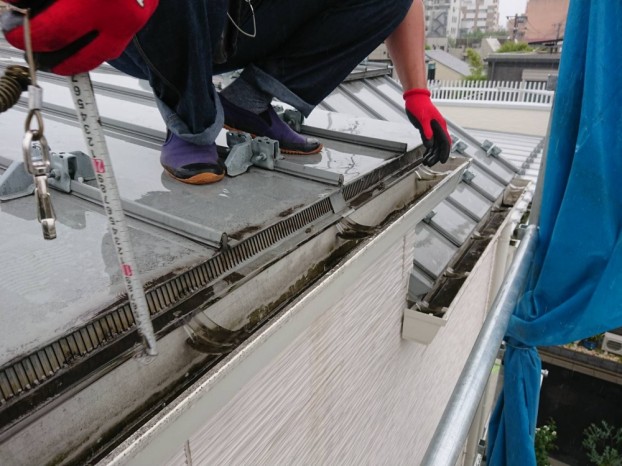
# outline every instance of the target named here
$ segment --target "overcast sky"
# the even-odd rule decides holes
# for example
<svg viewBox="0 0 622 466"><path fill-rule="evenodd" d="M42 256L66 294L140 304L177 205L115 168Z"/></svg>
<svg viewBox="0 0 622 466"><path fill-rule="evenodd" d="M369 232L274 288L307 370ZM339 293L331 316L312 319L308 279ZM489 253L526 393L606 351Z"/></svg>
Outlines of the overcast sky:
<svg viewBox="0 0 622 466"><path fill-rule="evenodd" d="M521 14L525 13L525 7L528 0L499 0L499 22L501 26L506 27L507 22L506 16L513 16L516 14Z"/></svg>

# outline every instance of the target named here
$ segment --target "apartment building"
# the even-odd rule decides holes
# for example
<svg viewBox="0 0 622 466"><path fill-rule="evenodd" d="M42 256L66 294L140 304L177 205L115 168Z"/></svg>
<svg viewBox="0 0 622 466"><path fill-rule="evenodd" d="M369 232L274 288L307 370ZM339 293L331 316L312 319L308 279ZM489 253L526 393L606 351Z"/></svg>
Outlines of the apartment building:
<svg viewBox="0 0 622 466"><path fill-rule="evenodd" d="M437 39L457 38L464 34L478 30L483 31L493 31L498 29L499 15L499 9L498 0L425 0L426 37L429 43L435 44Z"/></svg>
<svg viewBox="0 0 622 466"><path fill-rule="evenodd" d="M460 14L459 29L462 34L479 30L482 31L493 31L498 29L499 17L499 0L462 0L460 8Z"/></svg>
<svg viewBox="0 0 622 466"><path fill-rule="evenodd" d="M454 38L458 37L460 20L460 5L463 0L425 0L426 37L431 38Z"/></svg>

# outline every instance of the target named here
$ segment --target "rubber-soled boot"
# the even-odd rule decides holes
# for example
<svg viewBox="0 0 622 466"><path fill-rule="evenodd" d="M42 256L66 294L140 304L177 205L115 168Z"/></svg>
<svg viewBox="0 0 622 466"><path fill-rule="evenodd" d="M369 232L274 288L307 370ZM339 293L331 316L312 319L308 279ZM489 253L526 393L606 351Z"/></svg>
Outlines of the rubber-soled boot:
<svg viewBox="0 0 622 466"><path fill-rule="evenodd" d="M224 110L225 126L228 130L248 132L253 136L262 136L279 141L280 151L286 153L291 154L308 155L317 153L321 151L323 146L317 139L303 136L297 133L292 129L282 120L278 116L271 106L265 111L259 114L256 114L241 108L229 102L221 94L220 99Z"/></svg>
<svg viewBox="0 0 622 466"><path fill-rule="evenodd" d="M169 175L178 180L185 183L199 185L212 183L222 180L225 174L225 169L223 163L219 160L215 143L204 146L195 145L187 142L170 132L169 132L166 140L162 147L160 159L160 163Z"/></svg>

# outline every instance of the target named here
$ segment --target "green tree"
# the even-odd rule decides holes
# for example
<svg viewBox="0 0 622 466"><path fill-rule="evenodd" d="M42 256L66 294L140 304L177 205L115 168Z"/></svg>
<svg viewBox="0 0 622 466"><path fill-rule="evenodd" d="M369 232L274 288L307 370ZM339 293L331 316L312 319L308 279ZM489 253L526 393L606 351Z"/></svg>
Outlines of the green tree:
<svg viewBox="0 0 622 466"><path fill-rule="evenodd" d="M622 465L622 428L617 428L602 420L600 425L591 424L584 432L584 439L582 444L586 451L589 460L594 464L600 466L618 466Z"/></svg>
<svg viewBox="0 0 622 466"><path fill-rule="evenodd" d="M537 428L535 434L535 448L536 462L537 466L550 466L549 457L549 452L557 449L555 442L557 438L556 423L552 418L549 423Z"/></svg>
<svg viewBox="0 0 622 466"><path fill-rule="evenodd" d="M524 42L520 42L506 41L497 51L497 53L521 52L530 52L534 50L534 49Z"/></svg>
<svg viewBox="0 0 622 466"><path fill-rule="evenodd" d="M486 75L484 72L484 64L482 58L473 48L469 48L466 50L467 62L469 65L471 72L469 76L465 77L465 80L471 81L486 80Z"/></svg>

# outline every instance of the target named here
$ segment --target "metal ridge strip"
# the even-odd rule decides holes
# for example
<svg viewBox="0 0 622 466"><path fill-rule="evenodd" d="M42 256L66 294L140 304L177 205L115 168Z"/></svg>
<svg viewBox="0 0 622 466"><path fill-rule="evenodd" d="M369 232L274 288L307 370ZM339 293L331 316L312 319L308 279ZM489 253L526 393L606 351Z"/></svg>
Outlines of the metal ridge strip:
<svg viewBox="0 0 622 466"><path fill-rule="evenodd" d="M165 132L158 130L152 130L139 126L106 117L102 117L102 121L106 136L113 137L151 149L160 150L161 146L165 139ZM55 104L44 103L43 108L44 116L68 125L78 127L79 125L76 117L75 110ZM28 111L28 100L22 96L14 108L24 111Z"/></svg>
<svg viewBox="0 0 622 466"><path fill-rule="evenodd" d="M392 72L392 68L386 67L387 68L382 68L361 70L357 71L356 69L347 76L344 80L344 82L352 81L356 80L360 80L368 78L387 76L390 76Z"/></svg>
<svg viewBox="0 0 622 466"><path fill-rule="evenodd" d="M371 106L358 97L346 87L342 83L337 87L343 94L357 105L365 110L369 115L372 118L380 120L387 121L386 119Z"/></svg>
<svg viewBox="0 0 622 466"><path fill-rule="evenodd" d="M301 132L308 135L326 139L364 146L374 148L381 150L397 152L403 152L407 150L407 144L403 142L400 142L360 135L350 134L303 124L301 128Z"/></svg>
<svg viewBox="0 0 622 466"><path fill-rule="evenodd" d="M405 108L404 104L396 102L383 92L379 90L376 86L372 86L368 81L364 81L364 87L380 98L390 106L399 112L406 116ZM389 81L392 85L396 82L392 79L385 78L385 81ZM404 92L400 89L399 92L401 94Z"/></svg>
<svg viewBox="0 0 622 466"><path fill-rule="evenodd" d="M228 237L225 233L197 223L131 200L122 198L122 207L127 216L175 233L218 249L228 244ZM71 193L80 198L100 206L102 205L100 190L95 186L71 180Z"/></svg>

